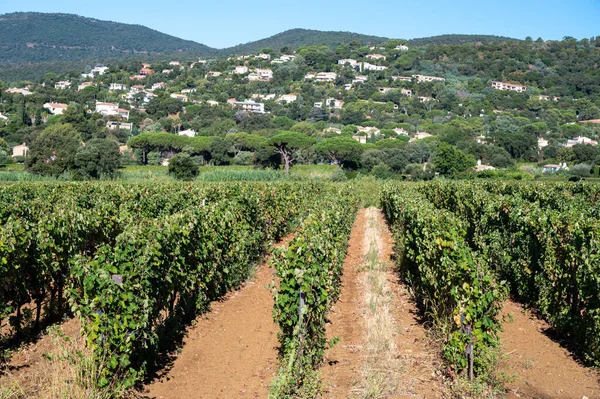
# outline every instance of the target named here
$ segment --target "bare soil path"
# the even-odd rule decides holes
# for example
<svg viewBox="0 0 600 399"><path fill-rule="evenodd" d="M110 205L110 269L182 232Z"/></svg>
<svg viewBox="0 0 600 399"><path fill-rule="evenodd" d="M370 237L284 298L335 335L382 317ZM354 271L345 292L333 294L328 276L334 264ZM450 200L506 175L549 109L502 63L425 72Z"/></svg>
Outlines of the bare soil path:
<svg viewBox="0 0 600 399"><path fill-rule="evenodd" d="M508 373L517 375L515 381L509 384L506 398L565 399L600 398L600 376L597 371L583 366L574 359L568 350L563 347L544 333L549 330L549 325L523 309L521 305L511 301L506 301L503 311L505 315L512 315L514 322L504 322L501 339L505 352L510 356L500 367Z"/></svg>
<svg viewBox="0 0 600 399"><path fill-rule="evenodd" d="M426 338L426 330L420 322L416 307L395 274L392 258L393 250L393 240L380 211L374 207L360 210L351 235L343 276L341 297L330 313L331 323L328 327L328 338L339 337L341 341L325 354L325 364L322 370L324 382L323 398L442 398L443 384L435 372L439 366L437 353L432 350Z"/></svg>
<svg viewBox="0 0 600 399"><path fill-rule="evenodd" d="M272 281L273 272L265 261L258 270L254 279L241 289L228 295L223 301L214 303L210 312L198 318L195 326L190 329L181 351L170 370L164 375L146 387L143 392L149 397L159 399L192 398L266 398L268 394L268 385L277 369L278 353L277 326L272 319L273 298L267 287ZM293 236L289 235L275 246L287 245Z"/></svg>

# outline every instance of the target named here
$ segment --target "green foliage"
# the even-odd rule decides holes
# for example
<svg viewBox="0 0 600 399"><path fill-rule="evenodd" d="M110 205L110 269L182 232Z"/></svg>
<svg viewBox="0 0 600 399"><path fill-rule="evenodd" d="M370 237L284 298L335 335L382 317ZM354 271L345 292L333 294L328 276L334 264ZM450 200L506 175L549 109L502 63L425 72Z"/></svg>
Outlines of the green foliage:
<svg viewBox="0 0 600 399"><path fill-rule="evenodd" d="M435 151L434 164L436 169L441 174L447 176L452 176L458 173L466 170L476 165L474 157L467 155L460 150L446 143L440 143Z"/></svg>
<svg viewBox="0 0 600 399"><path fill-rule="evenodd" d="M197 164L193 161L189 154L182 153L173 156L169 160L168 170L169 174L176 178L178 180L193 180L197 176L199 172L199 168Z"/></svg>
<svg viewBox="0 0 600 399"><path fill-rule="evenodd" d="M75 178L84 179L97 179L101 177L115 177L120 166L121 156L118 143L112 140L106 139L92 139L86 143L86 146L79 149L74 159L74 163L72 169Z"/></svg>
<svg viewBox="0 0 600 399"><path fill-rule="evenodd" d="M315 150L320 153L326 156L335 164L340 168L345 161L358 160L363 151L363 149L360 143L350 137L344 136L339 136L337 137L327 138L320 141L315 145Z"/></svg>
<svg viewBox="0 0 600 399"><path fill-rule="evenodd" d="M77 152L81 146L81 140L78 132L70 124L56 124L48 127L36 136L32 140L25 162L26 170L32 173L37 174L56 177L73 167Z"/></svg>

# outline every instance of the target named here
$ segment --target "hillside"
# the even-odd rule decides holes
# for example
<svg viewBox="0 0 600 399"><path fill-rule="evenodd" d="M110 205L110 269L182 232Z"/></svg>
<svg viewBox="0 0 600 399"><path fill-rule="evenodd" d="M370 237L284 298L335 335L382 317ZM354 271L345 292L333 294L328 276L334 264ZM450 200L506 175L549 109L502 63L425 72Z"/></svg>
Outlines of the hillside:
<svg viewBox="0 0 600 399"><path fill-rule="evenodd" d="M141 54L189 53L208 55L214 54L216 50L204 45L165 34L143 26L104 21L69 14L27 13L0 14L0 65L30 63L65 60L91 60Z"/></svg>
<svg viewBox="0 0 600 399"><path fill-rule="evenodd" d="M409 40L409 44L417 46L432 45L452 45L461 44L478 43L476 42L484 43L501 42L518 41L519 39L501 36L485 35L448 34L441 35L422 38L416 38Z"/></svg>
<svg viewBox="0 0 600 399"><path fill-rule="evenodd" d="M303 46L323 45L333 48L341 44L357 40L363 45L370 44L377 44L385 42L388 38L367 35L350 32L325 31L301 29L291 29L267 38L256 41L243 44L221 50L223 54L229 55L255 53L264 48L270 48L278 50L284 47L289 47L293 49Z"/></svg>

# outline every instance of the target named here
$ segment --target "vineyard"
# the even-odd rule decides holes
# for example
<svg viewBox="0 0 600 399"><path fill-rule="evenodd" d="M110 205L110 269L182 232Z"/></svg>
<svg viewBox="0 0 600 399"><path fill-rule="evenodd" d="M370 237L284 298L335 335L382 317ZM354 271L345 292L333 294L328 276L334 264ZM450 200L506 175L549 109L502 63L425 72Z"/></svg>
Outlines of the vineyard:
<svg viewBox="0 0 600 399"><path fill-rule="evenodd" d="M311 182L274 183L130 184L104 183L25 183L0 185L0 353L8 353L33 331L71 317L79 320L85 341L99 370L98 385L112 388L117 380L122 390L111 395L126 395L129 389L144 382L160 365L159 360L201 315L211 311L211 303L242 287L252 277L256 266L272 253L272 317L278 328L279 363L270 383L270 398L317 397L323 388L319 370L327 359L327 351L334 345L344 345L343 337L328 338L330 315L340 297L348 243L359 210L373 194L373 187L357 183L327 184ZM572 349L572 354L590 366L600 366L600 224L598 212L600 187L585 184L497 182L476 183L435 181L426 183L384 183L381 187L380 204L393 238L397 274L418 305L431 337L437 340L445 374L453 379L487 382L498 368L504 305L509 297L537 313ZM291 241L277 250L272 245L291 232Z"/></svg>

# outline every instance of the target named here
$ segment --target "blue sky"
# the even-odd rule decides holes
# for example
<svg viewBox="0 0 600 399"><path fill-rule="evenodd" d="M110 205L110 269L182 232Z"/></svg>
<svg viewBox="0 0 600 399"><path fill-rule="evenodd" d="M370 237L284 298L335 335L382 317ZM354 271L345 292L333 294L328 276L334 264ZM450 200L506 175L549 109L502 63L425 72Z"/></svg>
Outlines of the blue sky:
<svg viewBox="0 0 600 399"><path fill-rule="evenodd" d="M350 31L396 38L414 38L449 33L493 34L521 38L562 39L565 35L579 38L600 36L600 0L505 0L501 1L447 0L432 0L428 1L404 0L366 1L316 0L298 1L282 0L242 1L238 0L216 1L166 1L162 0L130 1L105 0L98 2L75 0L60 0L52 2L37 0L0 0L0 13L19 11L56 12L72 13L105 20L144 25L165 33L220 48L264 38L291 28Z"/></svg>

